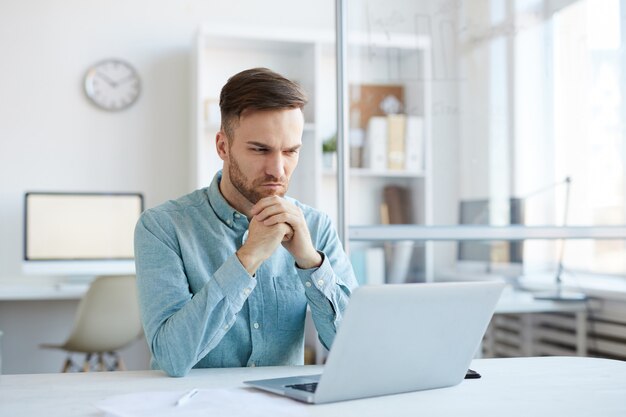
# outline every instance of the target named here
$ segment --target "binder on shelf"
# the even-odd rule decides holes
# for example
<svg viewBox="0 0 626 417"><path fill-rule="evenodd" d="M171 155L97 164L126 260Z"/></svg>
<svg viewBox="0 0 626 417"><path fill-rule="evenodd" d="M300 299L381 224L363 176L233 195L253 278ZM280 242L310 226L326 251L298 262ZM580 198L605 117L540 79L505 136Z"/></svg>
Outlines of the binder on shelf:
<svg viewBox="0 0 626 417"><path fill-rule="evenodd" d="M350 258L359 285L385 284L385 254L383 248L377 247L372 248L356 249L351 249Z"/></svg>
<svg viewBox="0 0 626 417"><path fill-rule="evenodd" d="M387 118L382 116L374 116L369 119L367 127L366 140L364 152L364 166L372 170L379 171L385 171L387 168L387 143L388 139L387 128Z"/></svg>
<svg viewBox="0 0 626 417"><path fill-rule="evenodd" d="M370 119L377 116L384 116L389 113L397 113L404 108L404 86L391 84L354 84L349 86L350 104L350 123L352 127L363 128L367 127ZM388 105L391 101L395 104L392 106Z"/></svg>
<svg viewBox="0 0 626 417"><path fill-rule="evenodd" d="M351 168L363 168L363 154L364 150L365 134L363 129L357 128L351 128L349 132L350 154L350 164L349 164Z"/></svg>
<svg viewBox="0 0 626 417"><path fill-rule="evenodd" d="M404 283L408 282L408 278L415 245L413 241L399 241L392 244L389 268L389 272L387 278L387 283L393 284Z"/></svg>
<svg viewBox="0 0 626 417"><path fill-rule="evenodd" d="M409 224L413 223L412 208L410 189L406 187L395 185L386 185L383 190L383 199L387 208L388 218L389 224Z"/></svg>
<svg viewBox="0 0 626 417"><path fill-rule="evenodd" d="M367 281L368 284L372 285L385 284L385 256L384 249L380 247L374 248L368 248L366 251L366 259Z"/></svg>
<svg viewBox="0 0 626 417"><path fill-rule="evenodd" d="M402 114L391 114L387 116L387 140L388 138L387 166L389 170L404 170L405 166L405 142L406 120L406 115Z"/></svg>
<svg viewBox="0 0 626 417"><path fill-rule="evenodd" d="M394 185L387 185L383 191L383 205L381 208L381 219L384 224L409 224L413 222L413 218L410 189L405 187ZM391 284L407 282L407 279L415 246L413 241L399 241L401 242L386 243L385 245L387 256L387 277L386 282Z"/></svg>
<svg viewBox="0 0 626 417"><path fill-rule="evenodd" d="M405 163L405 170L409 172L420 173L424 171L423 159L424 145L424 122L423 118L416 116L408 116L406 120L405 145L406 156Z"/></svg>
<svg viewBox="0 0 626 417"><path fill-rule="evenodd" d="M363 285L367 283L367 272L365 264L366 255L364 250L352 248L349 255L350 261L356 278L359 285Z"/></svg>

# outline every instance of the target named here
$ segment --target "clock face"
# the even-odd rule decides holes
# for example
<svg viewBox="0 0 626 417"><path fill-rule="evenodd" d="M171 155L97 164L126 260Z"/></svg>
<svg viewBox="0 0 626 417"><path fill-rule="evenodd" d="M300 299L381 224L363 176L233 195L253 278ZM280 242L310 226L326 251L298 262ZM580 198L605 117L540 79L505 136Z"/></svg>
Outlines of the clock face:
<svg viewBox="0 0 626 417"><path fill-rule="evenodd" d="M114 59L109 59L100 62L91 67L88 71L85 77L85 91L88 98L95 104L101 108L111 111L117 111L125 109L134 103L140 95L140 80L138 75L134 68L129 64L123 61Z"/></svg>

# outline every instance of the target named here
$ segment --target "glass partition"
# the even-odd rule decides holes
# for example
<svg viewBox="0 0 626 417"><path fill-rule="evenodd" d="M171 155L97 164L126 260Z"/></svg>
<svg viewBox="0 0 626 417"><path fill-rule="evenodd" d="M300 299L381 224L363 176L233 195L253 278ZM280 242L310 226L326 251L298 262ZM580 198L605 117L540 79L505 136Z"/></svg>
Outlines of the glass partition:
<svg viewBox="0 0 626 417"><path fill-rule="evenodd" d="M626 81L622 80L624 57L622 46L625 1L621 0L479 0L468 2L443 0L424 2L392 0L357 0L345 2L347 47L344 55L348 96L345 116L350 168L344 179L349 184L347 221L350 227L408 224L429 228L438 226L545 227L615 227L623 234L626 221L626 144L623 127ZM436 280L441 268L480 261L494 267L501 262L517 263L550 265L560 256L559 240L526 240L484 244L469 242L434 244L427 229L413 237L411 280ZM624 275L625 241L604 234L589 240L567 241L564 259L573 270ZM324 189L335 190L337 178L333 166L327 167ZM384 256L388 265L395 254L387 243Z"/></svg>

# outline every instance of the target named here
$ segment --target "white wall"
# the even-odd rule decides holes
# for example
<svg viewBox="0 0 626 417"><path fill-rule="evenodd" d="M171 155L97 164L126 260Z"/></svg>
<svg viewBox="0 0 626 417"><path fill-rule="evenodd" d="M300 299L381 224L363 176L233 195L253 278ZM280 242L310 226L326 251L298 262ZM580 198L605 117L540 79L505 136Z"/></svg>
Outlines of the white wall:
<svg viewBox="0 0 626 417"><path fill-rule="evenodd" d="M111 191L139 191L145 194L147 208L189 191L188 171L191 99L190 90L190 54L195 30L202 22L239 25L247 24L311 28L317 27L332 28L334 24L334 2L330 0L307 2L280 0L226 2L213 0L168 1L164 0L105 1L83 0L2 0L0 7L0 279L12 279L19 276L22 242L22 197L26 190ZM93 63L106 57L118 57L133 63L142 78L142 95L134 107L119 113L108 113L95 108L84 96L81 83L86 69Z"/></svg>

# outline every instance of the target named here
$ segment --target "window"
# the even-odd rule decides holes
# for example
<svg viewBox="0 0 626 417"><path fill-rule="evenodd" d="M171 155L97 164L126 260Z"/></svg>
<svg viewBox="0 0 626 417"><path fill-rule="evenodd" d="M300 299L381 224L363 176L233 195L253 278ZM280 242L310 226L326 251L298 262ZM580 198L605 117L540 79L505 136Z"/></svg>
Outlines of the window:
<svg viewBox="0 0 626 417"><path fill-rule="evenodd" d="M621 9L625 6L621 0L586 0L555 2L536 0L518 0L511 2L490 0L488 13L479 13L467 6L460 20L462 47L459 89L463 116L460 121L461 174L459 195L461 201L484 199L489 201L491 225L509 224L507 203L513 197L524 202L524 224L538 226L548 225L589 226L622 225L626 223L626 147L623 130L625 81L621 79L624 60L621 48ZM589 240L573 244L566 242L564 261L570 268L603 273L626 273L626 246L624 240ZM525 268L540 269L554 265L560 251L560 242L547 240L537 241L525 241L524 254Z"/></svg>

